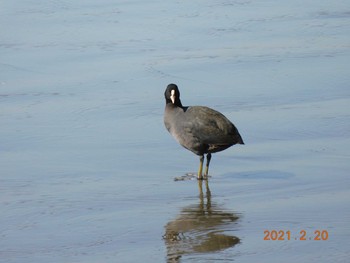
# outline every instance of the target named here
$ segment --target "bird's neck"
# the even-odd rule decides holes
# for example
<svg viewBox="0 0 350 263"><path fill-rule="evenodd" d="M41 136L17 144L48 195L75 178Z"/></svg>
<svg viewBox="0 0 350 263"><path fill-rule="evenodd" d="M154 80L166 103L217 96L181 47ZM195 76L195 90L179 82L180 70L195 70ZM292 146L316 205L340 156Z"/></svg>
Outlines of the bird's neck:
<svg viewBox="0 0 350 263"><path fill-rule="evenodd" d="M181 100L176 98L174 103L171 103L173 102L169 99L166 100L166 105L171 105L177 107L183 108L183 106L181 102Z"/></svg>

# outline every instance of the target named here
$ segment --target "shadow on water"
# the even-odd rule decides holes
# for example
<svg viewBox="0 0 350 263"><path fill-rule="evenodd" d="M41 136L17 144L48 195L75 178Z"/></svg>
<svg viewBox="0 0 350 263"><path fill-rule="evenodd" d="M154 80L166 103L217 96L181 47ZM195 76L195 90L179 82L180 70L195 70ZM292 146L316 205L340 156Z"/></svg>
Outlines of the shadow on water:
<svg viewBox="0 0 350 263"><path fill-rule="evenodd" d="M203 193L203 181L198 181L199 191L199 203L194 204L183 208L179 216L175 219L167 223L165 227L165 233L163 236L167 251L167 262L180 262L182 255L198 253L211 253L223 250L234 246L240 242L239 237L228 235L227 232L237 229L237 220L239 219L239 215L226 211L220 206L212 202L211 197L211 193L209 188L208 181L204 182L206 190L205 195Z"/></svg>

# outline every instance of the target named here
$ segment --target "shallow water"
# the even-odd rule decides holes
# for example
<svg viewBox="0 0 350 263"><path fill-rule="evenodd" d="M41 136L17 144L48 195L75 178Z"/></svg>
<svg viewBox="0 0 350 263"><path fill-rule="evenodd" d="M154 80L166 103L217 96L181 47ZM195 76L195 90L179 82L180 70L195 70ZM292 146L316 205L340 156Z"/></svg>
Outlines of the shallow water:
<svg viewBox="0 0 350 263"><path fill-rule="evenodd" d="M0 262L217 262L346 262L350 255L348 247L350 212L349 170L350 122L349 106L350 6L348 1L190 1L84 1L31 1L3 1L0 5L0 220ZM213 155L208 186L193 180L175 181L174 179L197 170L199 158L178 146L163 127L164 89L171 82L179 84L184 105L206 105L222 112L236 124L246 144ZM290 240L264 240L264 231L290 231ZM328 232L328 240L314 240L318 230ZM304 229L306 240L300 240Z"/></svg>

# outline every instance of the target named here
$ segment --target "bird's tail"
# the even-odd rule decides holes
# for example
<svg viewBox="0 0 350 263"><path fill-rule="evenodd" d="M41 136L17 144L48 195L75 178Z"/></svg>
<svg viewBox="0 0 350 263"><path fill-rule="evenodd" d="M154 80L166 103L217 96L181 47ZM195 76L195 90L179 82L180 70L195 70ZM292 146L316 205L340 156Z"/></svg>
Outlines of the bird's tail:
<svg viewBox="0 0 350 263"><path fill-rule="evenodd" d="M243 144L244 145L245 144L240 134L238 132L237 135L238 138L237 143L239 144Z"/></svg>

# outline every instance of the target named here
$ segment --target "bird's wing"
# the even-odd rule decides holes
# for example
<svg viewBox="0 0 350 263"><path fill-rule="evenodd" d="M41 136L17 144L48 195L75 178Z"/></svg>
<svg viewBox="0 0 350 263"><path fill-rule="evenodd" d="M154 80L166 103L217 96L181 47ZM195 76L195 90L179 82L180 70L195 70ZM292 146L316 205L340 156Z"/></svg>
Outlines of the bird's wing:
<svg viewBox="0 0 350 263"><path fill-rule="evenodd" d="M212 109L207 107L198 106L188 107L186 114L191 118L187 118L187 124L185 124L186 129L190 130L194 137L198 137L203 143L212 144L228 144L231 138L234 139L234 136L237 130L233 124L222 114Z"/></svg>

